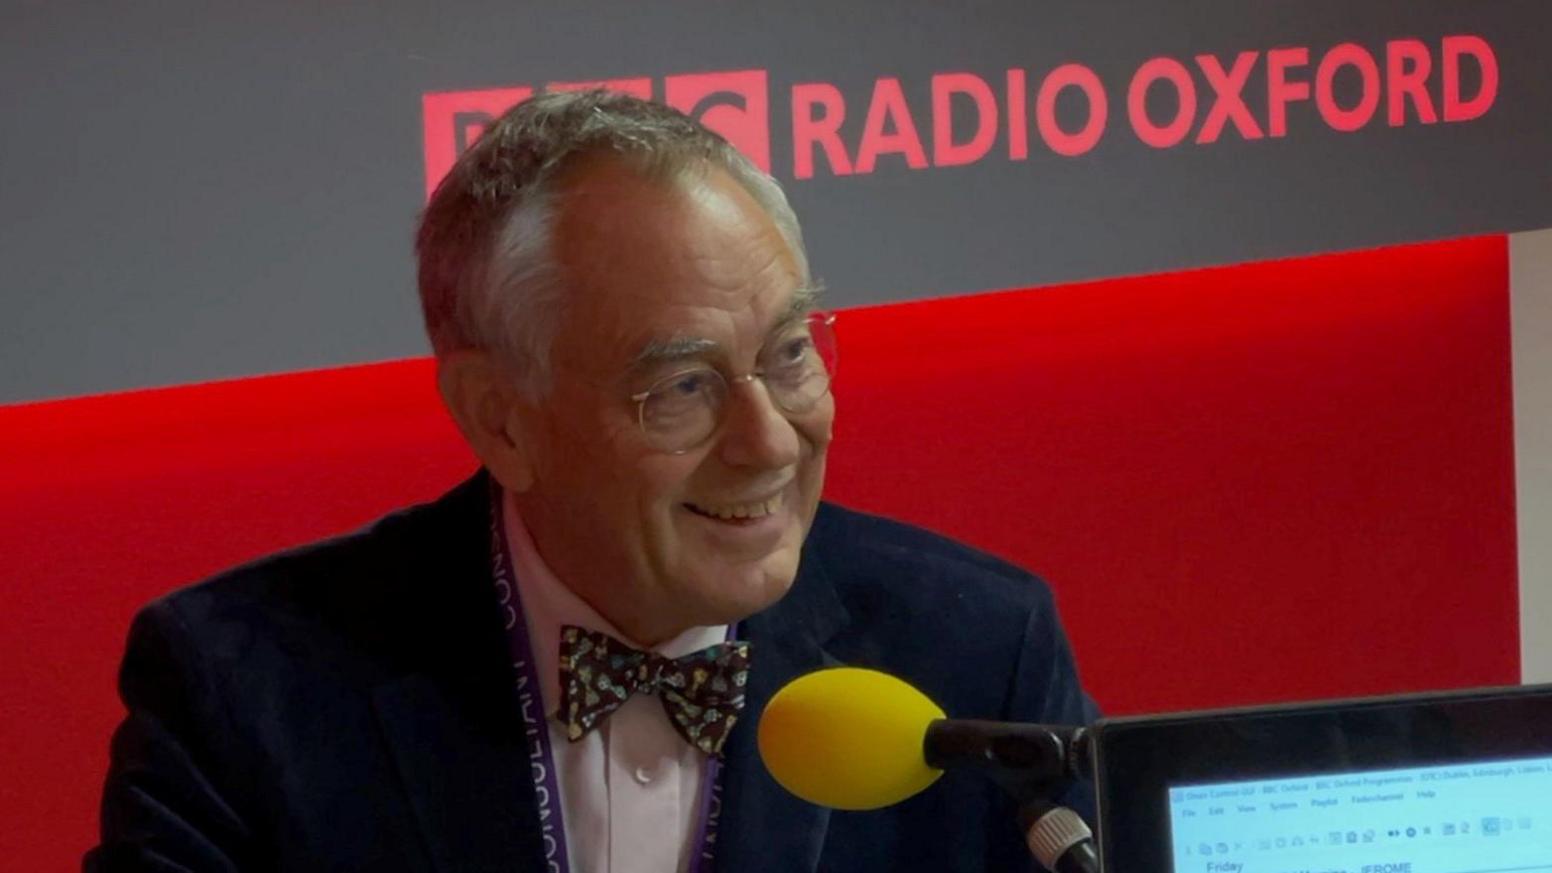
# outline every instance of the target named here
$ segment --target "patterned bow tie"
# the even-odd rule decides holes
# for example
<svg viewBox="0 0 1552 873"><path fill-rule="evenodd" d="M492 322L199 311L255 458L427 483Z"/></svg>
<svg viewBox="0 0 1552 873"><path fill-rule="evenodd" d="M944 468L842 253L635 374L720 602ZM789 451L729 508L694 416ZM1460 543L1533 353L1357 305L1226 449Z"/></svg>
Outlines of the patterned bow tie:
<svg viewBox="0 0 1552 873"><path fill-rule="evenodd" d="M636 692L658 694L674 728L688 742L706 754L719 755L744 703L749 664L749 643L737 640L721 643L675 659L637 650L605 634L569 625L562 627L559 662L560 690L559 710L571 741L577 741Z"/></svg>

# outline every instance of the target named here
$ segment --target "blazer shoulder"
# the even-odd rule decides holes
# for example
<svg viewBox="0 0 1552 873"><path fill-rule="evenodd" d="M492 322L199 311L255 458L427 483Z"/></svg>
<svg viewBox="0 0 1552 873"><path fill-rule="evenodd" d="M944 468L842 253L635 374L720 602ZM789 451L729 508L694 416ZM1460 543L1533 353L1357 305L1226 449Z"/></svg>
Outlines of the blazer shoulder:
<svg viewBox="0 0 1552 873"><path fill-rule="evenodd" d="M1053 595L1044 580L1034 573L1000 557L922 527L824 501L816 518L813 535L822 560L833 576L861 576L897 584L909 580L914 588L948 586L960 594L972 593L988 604L1025 609L1051 607Z"/></svg>
<svg viewBox="0 0 1552 873"><path fill-rule="evenodd" d="M477 566L483 557L478 509L482 504L470 501L471 480L438 500L396 510L355 531L260 557L150 601L140 613L148 621L162 616L177 622L194 641L209 644L213 653L252 640L261 629L263 637L284 636L288 628L306 635L310 643L322 643L330 636L351 637L356 644L397 627L427 580L451 575L462 563Z"/></svg>

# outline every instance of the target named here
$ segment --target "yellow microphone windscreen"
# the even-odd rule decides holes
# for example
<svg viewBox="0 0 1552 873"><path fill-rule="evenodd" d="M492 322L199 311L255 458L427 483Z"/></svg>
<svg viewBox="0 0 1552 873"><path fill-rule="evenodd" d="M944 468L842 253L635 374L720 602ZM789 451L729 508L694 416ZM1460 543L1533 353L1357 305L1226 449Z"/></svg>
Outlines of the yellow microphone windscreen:
<svg viewBox="0 0 1552 873"><path fill-rule="evenodd" d="M861 668L835 667L800 676L778 691L766 707L758 725L758 749L767 768L777 782L794 795L815 804L843 810L868 810L895 804L929 787L943 772L925 764L923 746L928 724L946 715L935 703L909 684L885 673Z"/></svg>

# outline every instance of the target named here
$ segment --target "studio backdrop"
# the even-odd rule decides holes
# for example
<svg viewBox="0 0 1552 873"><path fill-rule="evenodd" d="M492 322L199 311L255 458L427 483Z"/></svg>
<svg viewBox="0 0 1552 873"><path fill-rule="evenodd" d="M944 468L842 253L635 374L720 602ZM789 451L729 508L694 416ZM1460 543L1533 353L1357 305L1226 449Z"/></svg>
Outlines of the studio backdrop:
<svg viewBox="0 0 1552 873"><path fill-rule="evenodd" d="M0 29L0 263L5 267L0 333L0 575L8 613L0 643L1 854L20 870L70 867L91 841L109 733L122 714L112 683L130 616L147 599L264 552L342 531L449 487L475 466L439 407L413 287L412 227L430 189L496 113L536 92L601 85L664 101L702 119L782 181L803 223L812 263L840 314L839 414L828 496L938 528L1042 573L1056 592L1087 684L1111 713L1515 682L1519 677L1507 232L1552 224L1551 9L1541 0L1463 3L1211 2L507 3L387 1L373 4L160 4L136 9L19 3Z"/></svg>

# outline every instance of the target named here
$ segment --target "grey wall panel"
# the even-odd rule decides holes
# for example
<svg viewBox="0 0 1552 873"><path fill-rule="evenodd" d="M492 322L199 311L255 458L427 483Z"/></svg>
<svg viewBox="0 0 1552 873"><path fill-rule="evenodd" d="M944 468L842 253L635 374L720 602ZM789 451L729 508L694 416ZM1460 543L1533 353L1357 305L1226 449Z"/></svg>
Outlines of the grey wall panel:
<svg viewBox="0 0 1552 873"><path fill-rule="evenodd" d="M1552 225L1552 56L1541 43L1552 13L1544 0L1420 4L1410 0L1246 4L1229 0L1160 3L1022 2L557 3L385 0L379 3L137 4L10 3L0 45L0 403L423 354L408 241L423 193L420 95L429 92L619 77L755 69L769 73L772 161L806 223L814 264L843 306ZM1231 131L1215 144L1152 150L1125 127L1125 94L1132 71L1156 54L1179 58L1302 45L1320 53L1348 40L1381 52L1387 40L1414 36L1434 45L1448 33L1481 34L1501 62L1501 87L1491 112L1474 122L1390 127L1380 120L1353 134L1330 130L1308 102L1290 107L1288 137L1246 142ZM1044 149L1031 120L1029 158L1008 160L1004 129L990 155L974 165L914 170L887 154L871 174L792 179L791 86L832 82L848 100L843 137L856 148L876 78L898 76L929 153L932 74L971 71L1000 89L1008 68L1027 70L1031 101L1043 74L1070 60L1091 66L1110 94L1111 126L1093 152L1070 159ZM1246 104L1264 120L1266 82L1255 72ZM1336 80L1343 101L1355 100L1356 73ZM1070 99L1057 107L1066 124L1082 117ZM1154 111L1167 115L1173 104L1155 94ZM961 106L956 130L974 126Z"/></svg>

